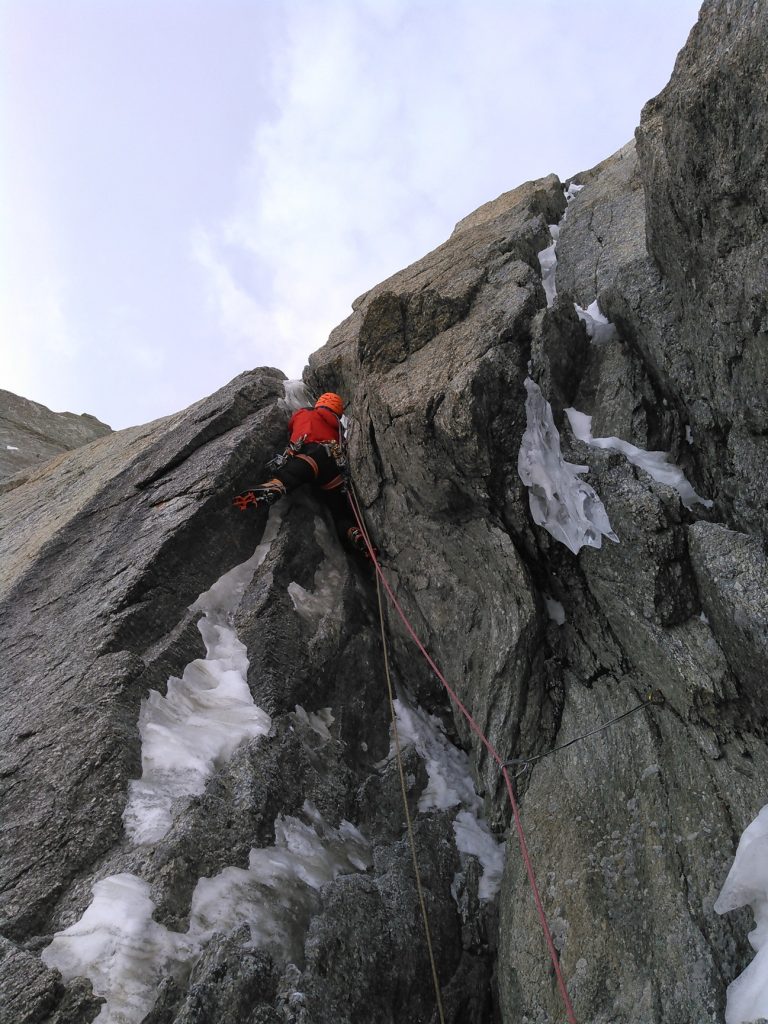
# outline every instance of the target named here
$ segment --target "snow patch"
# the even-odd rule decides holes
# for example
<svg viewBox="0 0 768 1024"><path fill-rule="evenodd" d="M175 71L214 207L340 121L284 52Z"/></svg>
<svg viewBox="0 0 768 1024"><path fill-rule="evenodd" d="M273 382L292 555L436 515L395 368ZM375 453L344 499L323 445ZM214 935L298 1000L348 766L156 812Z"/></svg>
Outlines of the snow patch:
<svg viewBox="0 0 768 1024"><path fill-rule="evenodd" d="M170 677L165 696L153 690L140 706L139 725L142 744L142 777L129 783L127 805L122 818L128 835L134 844L157 843L171 827L174 801L201 794L215 765L228 759L243 739L266 735L272 726L270 716L254 704L247 682L248 659L246 648L238 639L231 620L250 581L266 557L280 526L280 512L271 510L263 538L250 559L226 573L191 606L204 613L197 625L205 644L206 657L187 664L181 679Z"/></svg>
<svg viewBox="0 0 768 1024"><path fill-rule="evenodd" d="M321 709L316 712L308 712L300 705L295 705L295 711L289 715L295 721L306 726L316 733L325 743L332 739L332 735L330 731L330 727L335 721L334 717L329 707Z"/></svg>
<svg viewBox="0 0 768 1024"><path fill-rule="evenodd" d="M553 240L549 246L537 254L541 268L543 285L547 301L547 307L553 307L557 295L555 278L557 262L556 251L557 242L559 237L559 225L549 225L550 236Z"/></svg>
<svg viewBox="0 0 768 1024"><path fill-rule="evenodd" d="M603 536L617 543L618 538L611 528L607 513L599 497L591 486L579 478L579 474L587 472L589 467L570 464L562 459L560 444L560 436L554 423L550 404L545 400L539 387L528 377L525 382L527 393L526 408L527 424L518 456L518 474L529 490L529 505L534 522L546 529L554 538L564 544L575 554L584 546L601 548Z"/></svg>
<svg viewBox="0 0 768 1024"><path fill-rule="evenodd" d="M91 980L95 994L107 1000L96 1020L100 1024L138 1024L154 1006L159 980L167 973L183 979L215 932L230 934L246 924L250 930L250 946L277 950L280 956L300 961L308 922L317 906L319 888L341 875L369 869L371 862L369 843L353 825L343 820L337 830L327 825L317 810L307 802L302 809L307 822L291 816L279 817L275 824L275 846L251 850L248 869L230 867L211 878L200 879L192 897L189 930L184 934L170 931L152 919L154 908L148 883L130 874L115 875L94 884L92 902L78 923L57 934L41 956L48 967L60 970L65 981L84 976Z"/></svg>
<svg viewBox="0 0 768 1024"><path fill-rule="evenodd" d="M315 516L315 535L325 557L314 576L314 592L309 592L294 581L289 584L287 589L295 610L303 620L316 625L326 616L334 613L339 609L342 598L344 574L346 570L346 560L338 544L334 541L324 520L320 516Z"/></svg>
<svg viewBox="0 0 768 1024"><path fill-rule="evenodd" d="M286 380L284 383L284 398L279 400L279 404L287 411L292 413L301 408L311 407L314 404L302 379L297 380Z"/></svg>
<svg viewBox="0 0 768 1024"><path fill-rule="evenodd" d="M419 708L412 706L401 696L394 701L398 736L402 748L412 745L424 762L428 776L428 783L418 801L418 809L423 812L435 809L446 809L459 805L460 809L453 824L457 847L463 866L468 855L477 856L483 869L479 890L481 900L491 900L499 890L504 862L504 843L496 840L482 816L484 804L476 791L467 754L453 745L445 735L440 720ZM395 757L394 736L388 756L384 763ZM460 879L458 875L452 888L455 896Z"/></svg>
<svg viewBox="0 0 768 1024"><path fill-rule="evenodd" d="M293 816L279 817L275 824L276 841L273 847L250 850L248 869L229 867L214 877L200 879L192 897L190 927L200 942L207 942L215 932L231 933L246 923L251 931L251 946L277 950L282 956L294 962L302 958L304 937L311 913L317 908L317 894L322 887L340 875L366 871L372 864L369 843L354 825L343 819L337 830L327 825L317 810L306 801L302 809L308 824Z"/></svg>
<svg viewBox="0 0 768 1024"><path fill-rule="evenodd" d="M6 450L11 451L19 451L20 449L16 446L10 445L6 445Z"/></svg>
<svg viewBox="0 0 768 1024"><path fill-rule="evenodd" d="M713 506L713 502L698 495L686 478L681 469L668 461L670 454L660 451L648 452L615 437L593 438L591 431L591 417L572 408L565 410L575 437L594 448L615 450L623 454L630 463L646 472L656 481L672 487L677 491L685 507L690 509L697 503L709 508Z"/></svg>
<svg viewBox="0 0 768 1024"><path fill-rule="evenodd" d="M602 313L596 298L586 309L574 303L574 307L578 317L585 325L590 340L597 345L604 345L618 337L616 328Z"/></svg>
<svg viewBox="0 0 768 1024"><path fill-rule="evenodd" d="M564 624L566 620L565 610L562 604L554 599L549 594L543 594L544 601L550 619L560 626Z"/></svg>
<svg viewBox="0 0 768 1024"><path fill-rule="evenodd" d="M465 856L471 855L477 858L483 868L483 873L478 886L478 896L481 901L491 900L500 890L505 860L505 846L495 838L486 821L469 810L460 810L453 823L457 849ZM455 879L453 889L456 889Z"/></svg>
<svg viewBox="0 0 768 1024"><path fill-rule="evenodd" d="M564 191L565 198L570 203L585 186L577 183L574 181L569 185L567 190Z"/></svg>
<svg viewBox="0 0 768 1024"><path fill-rule="evenodd" d="M153 1007L160 982L164 975L183 976L186 966L199 952L196 942L188 936L168 930L153 920L154 904L150 898L150 885L127 872L106 878L94 885L92 902L78 922L56 935L51 943L42 953L42 960L49 968L59 970L66 982L78 977L88 977L92 982L94 994L107 999L96 1019L96 1024L133 1024L142 1020Z"/></svg>
<svg viewBox="0 0 768 1024"><path fill-rule="evenodd" d="M725 1018L726 1024L743 1024L768 1017L768 806L766 804L741 836L733 863L714 908L719 915L746 906L751 906L756 926L747 936L757 954L747 968L728 986Z"/></svg>

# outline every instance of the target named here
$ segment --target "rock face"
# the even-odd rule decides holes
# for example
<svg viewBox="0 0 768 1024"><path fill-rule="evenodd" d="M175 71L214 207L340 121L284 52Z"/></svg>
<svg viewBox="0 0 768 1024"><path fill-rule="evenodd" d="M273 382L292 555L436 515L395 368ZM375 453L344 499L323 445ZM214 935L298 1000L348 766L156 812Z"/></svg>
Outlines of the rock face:
<svg viewBox="0 0 768 1024"><path fill-rule="evenodd" d="M114 434L48 463L0 499L4 675L2 797L3 808L0 988L2 1024L93 1021L102 1003L83 978L66 981L39 959L55 932L77 924L89 907L96 882L132 891L131 899L111 904L106 933L89 918L90 948L104 940L111 978L97 977L97 996L119 989L108 1012L128 1014L117 1019L182 1022L431 1019L434 998L394 764L389 759L388 712L370 578L347 560L310 498L298 498L285 508L276 533L230 621L249 653L248 682L255 702L271 716L270 737L243 742L231 757L219 757L200 793L175 802L172 827L159 840L135 844L126 836L122 819L130 780L141 776L139 722L140 700L204 654L191 603L223 573L250 555L264 530L265 514L245 516L231 508L231 499L285 441L284 375L270 369L244 374L221 391L177 416ZM478 902L480 875L471 862L462 873L452 828L456 808L417 817L415 833L448 1020L489 1020L492 997L487 904ZM233 922L211 939L193 934L193 897L198 881L245 872L253 849L286 866L286 881L273 900L266 948L258 954L244 942L242 907L254 905L253 919L268 920L259 899L271 891L263 875L233 900ZM314 847L334 849L334 830L346 819L362 830L366 852L345 865ZM404 752L412 814L428 777L411 746ZM169 713L158 724L169 748L178 741ZM147 897L155 918L136 922ZM193 952L177 963L185 943Z"/></svg>
<svg viewBox="0 0 768 1024"><path fill-rule="evenodd" d="M37 467L43 462L60 453L71 450L110 433L110 428L89 414L55 413L39 403L33 402L4 390L0 390L0 490L6 479L28 468Z"/></svg>
<svg viewBox="0 0 768 1024"><path fill-rule="evenodd" d="M708 465L719 468L713 480L720 502L739 529L766 531L768 512L764 473L768 451L768 299L768 172L763 157L768 141L768 107L760 85L768 75L768 8L751 0L705 3L668 86L645 107L637 138L646 195L648 249L662 273L675 339L653 347L653 356L680 402L684 404Z"/></svg>
<svg viewBox="0 0 768 1024"><path fill-rule="evenodd" d="M747 913L718 916L712 909L742 831L765 802L768 727L763 700L767 638L764 471L766 171L754 149L768 118L765 98L741 89L764 76L768 36L764 4L707 2L667 88L645 108L637 140L577 179L568 204L557 176L521 185L462 220L447 243L358 299L304 375L311 390L337 390L351 399L350 456L356 491L405 612L486 734L505 758L529 759L516 780L529 846L576 1018L594 1024L720 1024L728 984L750 961ZM310 495L295 496L266 516L232 514L228 501L283 442L286 414L282 374L262 368L173 418L107 436L48 462L0 497L0 617L4 671L0 954L1 1024L88 1024L106 995L137 1024L324 1024L438 1020L391 739L372 573L342 550ZM498 771L388 611L389 652L404 740L404 777L447 1022L547 1024L564 1016L515 839L509 837L500 894L487 900L485 859L457 850L457 804L435 774L440 758L466 774L465 749L496 840L508 836L509 811ZM272 724L213 760L200 787L171 804L168 829L141 843L127 834L121 817L141 771L140 704L151 689L172 698L184 668L204 654L193 601L261 542L260 553L229 611L202 638L229 645L228 673L247 647L247 691ZM525 379L530 375L548 399L566 461L585 466L619 540L573 552L534 523L517 465L527 424ZM118 943L112 980L84 968L58 974L50 951L71 944L86 913L91 945ZM666 451L704 500L683 502L673 476L646 472L651 451ZM538 257L558 221L556 300L548 306ZM135 894L97 926L93 886ZM567 408L592 417L586 444L570 429ZM178 735L162 716L151 727L173 748ZM209 653L193 672L222 682ZM633 711L658 689L665 700Z"/></svg>

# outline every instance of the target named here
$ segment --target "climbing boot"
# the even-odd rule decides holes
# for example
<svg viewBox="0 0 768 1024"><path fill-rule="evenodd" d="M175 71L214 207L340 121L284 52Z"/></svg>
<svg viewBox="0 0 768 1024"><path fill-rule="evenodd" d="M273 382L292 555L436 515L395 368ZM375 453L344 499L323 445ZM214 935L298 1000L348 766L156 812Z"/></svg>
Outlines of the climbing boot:
<svg viewBox="0 0 768 1024"><path fill-rule="evenodd" d="M347 540L354 551L371 562L371 553L365 538L361 531L358 527L350 527L347 532ZM371 542L371 547L373 551L374 558L378 559L379 551Z"/></svg>
<svg viewBox="0 0 768 1024"><path fill-rule="evenodd" d="M239 510L244 511L251 507L255 509L262 507L268 507L285 495L286 491L285 486L280 480L275 478L262 484L257 485L251 489L238 495L233 499L233 503Z"/></svg>

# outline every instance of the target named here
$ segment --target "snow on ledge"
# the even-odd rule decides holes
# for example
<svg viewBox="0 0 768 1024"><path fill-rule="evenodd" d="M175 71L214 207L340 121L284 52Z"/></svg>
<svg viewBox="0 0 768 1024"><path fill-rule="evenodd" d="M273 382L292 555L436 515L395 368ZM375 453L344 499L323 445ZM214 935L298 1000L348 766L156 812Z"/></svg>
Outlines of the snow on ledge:
<svg viewBox="0 0 768 1024"><path fill-rule="evenodd" d="M228 759L243 739L266 735L271 727L271 717L254 703L247 681L248 660L246 648L238 639L231 620L254 573L263 562L280 527L280 512L272 509L262 540L250 559L223 575L191 608L204 613L197 625L206 646L206 658L194 660L185 667L181 678L172 677L168 680L166 696L152 690L140 706L139 725L142 747L142 778L129 782L128 801L122 818L128 835L133 844L157 843L171 828L174 802L201 794L215 765Z"/></svg>
<svg viewBox="0 0 768 1024"><path fill-rule="evenodd" d="M579 319L584 322L587 333L591 341L597 345L607 344L618 336L616 326L608 320L601 311L596 298L588 307L584 308L574 302L574 308Z"/></svg>
<svg viewBox="0 0 768 1024"><path fill-rule="evenodd" d="M593 438L591 431L591 417L573 408L565 409L574 437L594 448L614 450L623 454L630 463L646 472L656 481L670 486L676 490L686 508L690 509L697 503L709 508L713 507L713 501L702 497L695 491L680 468L669 462L669 454L661 451L648 452L616 437Z"/></svg>
<svg viewBox="0 0 768 1024"><path fill-rule="evenodd" d="M468 856L476 856L483 870L478 889L479 900L484 901L493 899L500 889L505 857L505 843L496 839L483 815L483 802L476 790L467 754L452 744L445 734L439 719L420 708L412 705L402 695L394 701L399 741L402 749L412 745L424 762L428 777L428 783L418 801L418 811L425 812L435 809L459 808L452 824L462 869L455 877L452 886L452 893L456 899ZM394 737L392 737L388 756L381 765L395 757Z"/></svg>
<svg viewBox="0 0 768 1024"><path fill-rule="evenodd" d="M248 946L276 951L289 960L301 958L309 920L317 907L320 888L340 875L366 871L372 863L369 843L356 827L344 819L336 829L328 825L314 806L305 801L302 811L305 821L293 816L279 816L275 823L275 845L251 850L248 868L229 867L212 877L199 880L192 897L188 932L174 932L153 920L154 907L148 882L128 873L111 876L94 884L92 902L78 922L57 933L41 955L45 965L60 971L65 981L84 976L92 981L94 994L106 1000L94 1024L140 1024L155 1003L159 983L165 975L184 978L216 931L228 936L246 924L251 932Z"/></svg>

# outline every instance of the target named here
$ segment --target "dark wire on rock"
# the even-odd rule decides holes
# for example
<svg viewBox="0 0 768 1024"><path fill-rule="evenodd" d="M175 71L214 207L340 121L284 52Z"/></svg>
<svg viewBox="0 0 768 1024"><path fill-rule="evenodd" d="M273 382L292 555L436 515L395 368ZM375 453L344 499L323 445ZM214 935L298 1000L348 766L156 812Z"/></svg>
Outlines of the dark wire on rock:
<svg viewBox="0 0 768 1024"><path fill-rule="evenodd" d="M604 731L619 721L644 708L653 705L662 706L666 703L665 698L661 690L653 690L645 701L598 727L540 754L527 757L510 758L503 763L504 767L519 765L527 766L575 744L589 737Z"/></svg>

